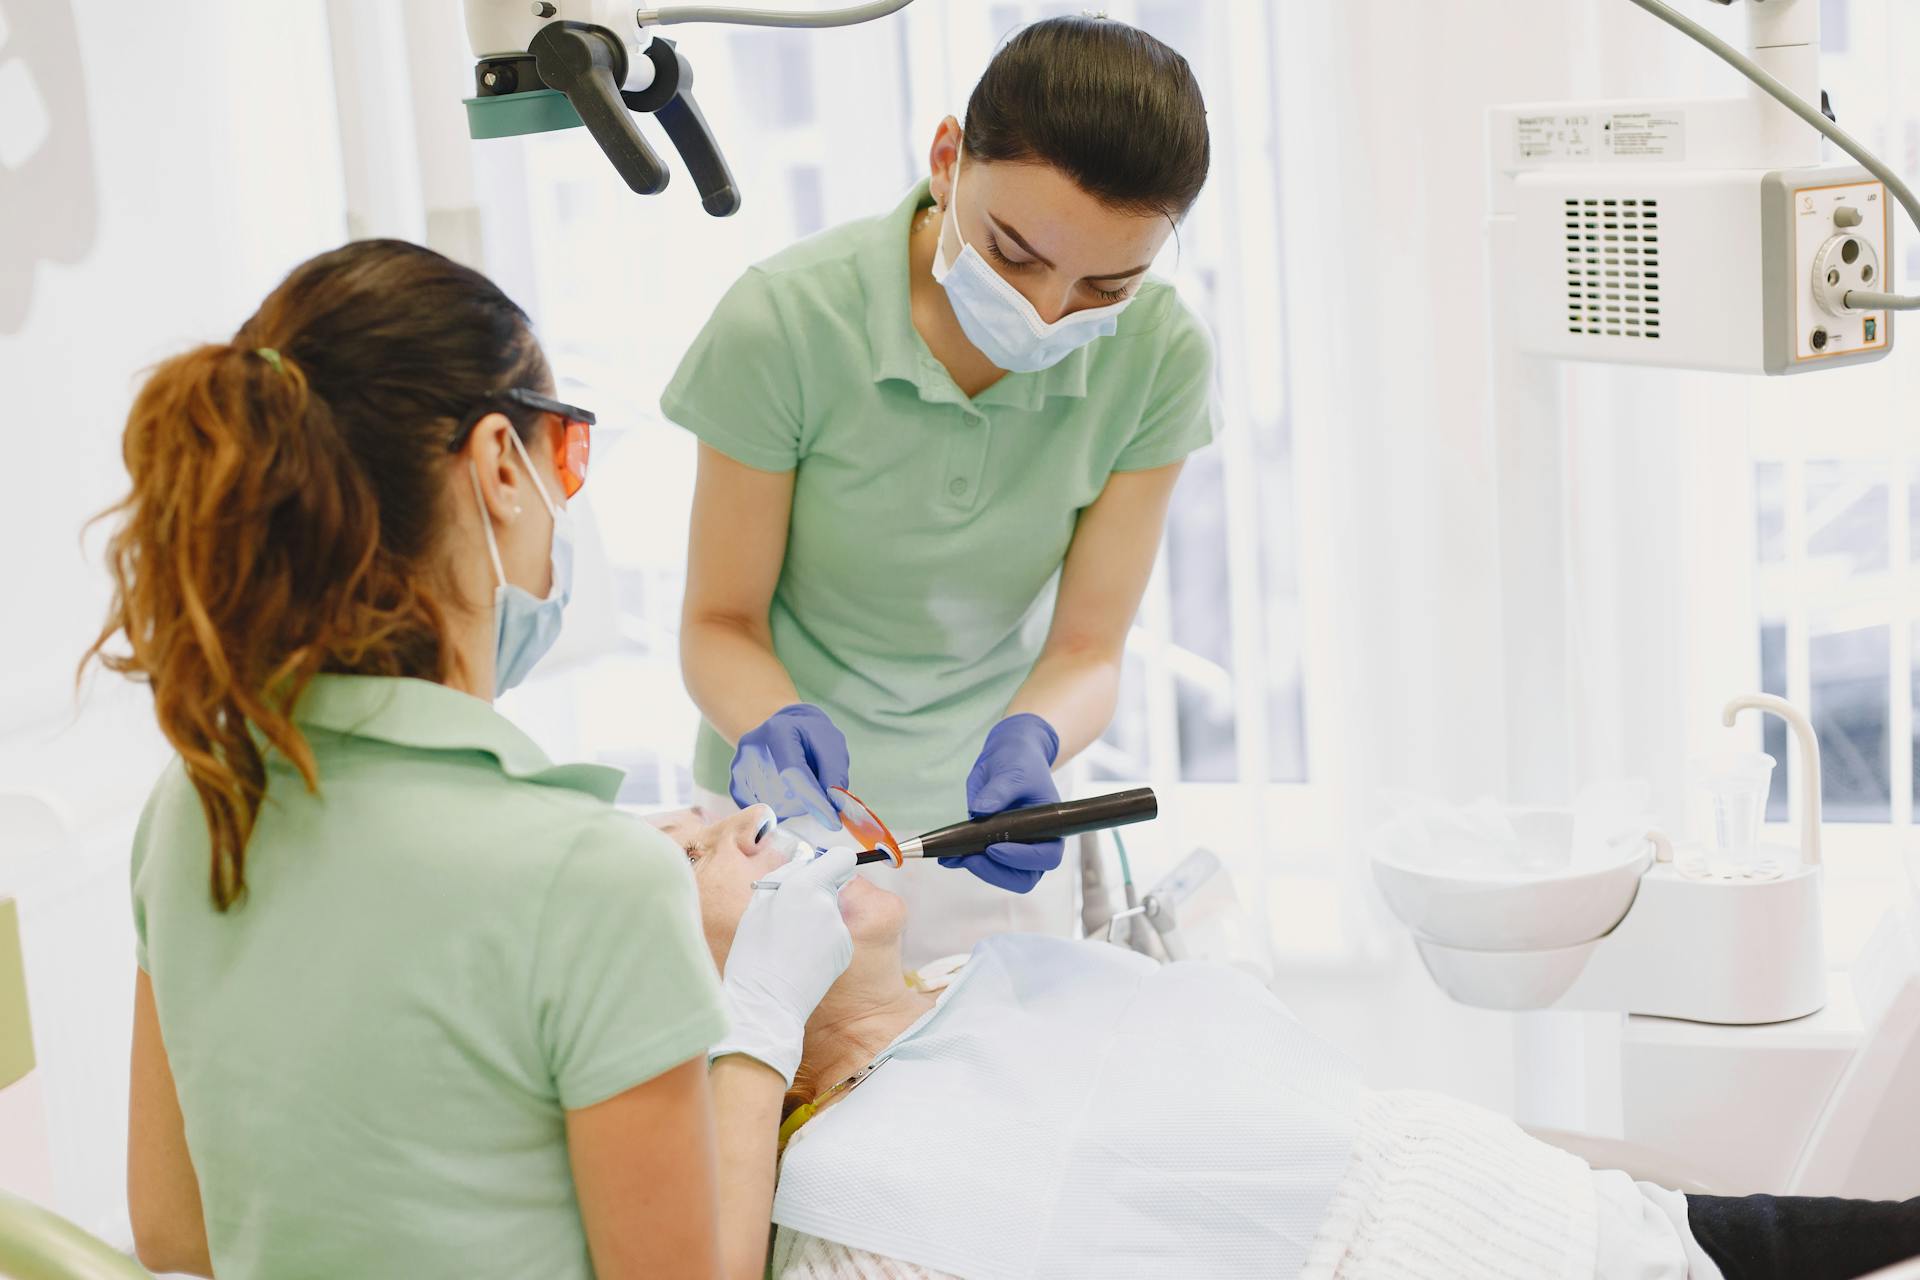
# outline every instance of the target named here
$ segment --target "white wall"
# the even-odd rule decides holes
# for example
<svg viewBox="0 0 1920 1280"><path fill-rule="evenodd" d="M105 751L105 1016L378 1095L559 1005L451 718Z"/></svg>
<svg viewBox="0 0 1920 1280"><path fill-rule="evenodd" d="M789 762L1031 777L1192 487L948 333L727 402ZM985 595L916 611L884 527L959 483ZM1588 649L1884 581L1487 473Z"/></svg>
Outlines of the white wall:
<svg viewBox="0 0 1920 1280"><path fill-rule="evenodd" d="M49 220L89 223L94 230L65 261L38 264L23 311L0 314L0 377L14 429L15 491L0 506L0 548L8 624L0 629L0 741L17 746L16 734L65 715L75 660L103 616L104 578L77 545L81 525L124 491L124 473L116 461L124 414L143 367L188 343L227 337L277 279L298 260L341 239L344 225L327 34L318 0L258 5L235 0L181 7L112 0L12 0L14 39L0 48L6 60L22 36L21 12L70 17L72 42L51 40L20 51L37 85L77 85L83 92L54 104L81 115L84 127L60 138L60 176L0 202L0 254L31 238L21 230ZM58 758L36 767L37 748L8 762L5 780L67 785ZM0 155L16 120L0 112Z"/></svg>
<svg viewBox="0 0 1920 1280"><path fill-rule="evenodd" d="M132 961L124 858L133 820L163 756L142 696L106 675L80 712L73 697L74 664L102 620L106 593L98 556L82 555L80 527L125 488L117 451L125 414L142 368L187 343L226 338L292 264L342 239L345 223L327 24L320 0L216 0L187 6L120 0L0 0L0 346L0 383L10 439L7 496L0 503L0 790L41 794L65 813L75 841L67 850L30 849L0 830L0 887L19 890L40 1061L53 1129L57 1207L94 1228L118 1234Z"/></svg>

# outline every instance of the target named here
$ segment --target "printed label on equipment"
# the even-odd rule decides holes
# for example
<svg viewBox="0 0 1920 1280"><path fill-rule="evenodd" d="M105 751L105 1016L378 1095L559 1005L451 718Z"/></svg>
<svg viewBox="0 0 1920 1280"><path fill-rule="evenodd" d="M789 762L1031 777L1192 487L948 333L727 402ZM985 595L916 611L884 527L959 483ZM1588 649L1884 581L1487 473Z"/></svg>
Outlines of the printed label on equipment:
<svg viewBox="0 0 1920 1280"><path fill-rule="evenodd" d="M1521 165L1587 161L1678 162L1685 158L1685 114L1679 111L1644 111L1636 112L1552 112L1514 117L1515 157Z"/></svg>
<svg viewBox="0 0 1920 1280"><path fill-rule="evenodd" d="M1520 162L1585 159L1592 159L1596 124L1594 117L1587 113L1520 115L1515 120L1515 148Z"/></svg>
<svg viewBox="0 0 1920 1280"><path fill-rule="evenodd" d="M1681 161L1685 154L1685 114L1678 112L1609 113L1602 121L1600 131L1605 155L1614 160L1649 161Z"/></svg>

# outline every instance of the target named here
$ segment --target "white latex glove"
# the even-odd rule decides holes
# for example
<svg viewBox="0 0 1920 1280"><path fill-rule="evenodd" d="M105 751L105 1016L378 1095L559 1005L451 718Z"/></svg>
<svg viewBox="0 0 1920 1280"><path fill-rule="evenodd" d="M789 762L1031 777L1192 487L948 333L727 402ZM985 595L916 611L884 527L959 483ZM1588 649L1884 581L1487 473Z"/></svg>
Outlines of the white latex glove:
<svg viewBox="0 0 1920 1280"><path fill-rule="evenodd" d="M788 863L763 878L780 884L777 890L755 892L736 929L724 972L723 986L729 1006L730 1027L722 1042L710 1051L710 1059L733 1053L750 1055L780 1073L790 1088L801 1058L805 1023L834 981L845 971L852 957L852 940L839 911L837 895L856 873L856 851L840 847L803 864Z"/></svg>

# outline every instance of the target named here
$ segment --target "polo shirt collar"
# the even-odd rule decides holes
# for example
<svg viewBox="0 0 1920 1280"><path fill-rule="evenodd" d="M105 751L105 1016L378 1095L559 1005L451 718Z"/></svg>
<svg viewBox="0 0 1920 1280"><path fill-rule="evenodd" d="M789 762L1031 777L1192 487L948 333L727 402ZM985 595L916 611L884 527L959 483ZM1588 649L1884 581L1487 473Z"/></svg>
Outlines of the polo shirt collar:
<svg viewBox="0 0 1920 1280"><path fill-rule="evenodd" d="M857 267L866 297L866 325L875 383L896 379L914 385L922 400L980 406L1000 405L1029 410L1040 409L1050 396L1084 397L1087 393L1091 344L1079 348L1048 369L1030 373L1010 373L969 401L926 345L912 322L907 243L915 216L932 203L929 181L922 179L893 211L871 222L867 241L857 255Z"/></svg>
<svg viewBox="0 0 1920 1280"><path fill-rule="evenodd" d="M624 777L622 770L591 764L554 765L536 743L486 702L446 686L419 679L330 674L320 674L311 681L294 710L294 719L303 725L423 751L478 752L492 757L507 777L583 792L613 803Z"/></svg>

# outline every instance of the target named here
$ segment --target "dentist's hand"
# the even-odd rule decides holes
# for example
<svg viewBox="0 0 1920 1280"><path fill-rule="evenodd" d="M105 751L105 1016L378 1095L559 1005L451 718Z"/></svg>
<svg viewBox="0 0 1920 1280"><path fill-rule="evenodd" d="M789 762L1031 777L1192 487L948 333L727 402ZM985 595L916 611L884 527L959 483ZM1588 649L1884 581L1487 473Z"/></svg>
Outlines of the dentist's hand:
<svg viewBox="0 0 1920 1280"><path fill-rule="evenodd" d="M730 794L742 808L758 803L769 805L781 821L808 814L832 831L841 829L837 809L825 792L828 787L848 787L850 760L846 738L822 709L802 702L783 708L741 737L731 767Z"/></svg>
<svg viewBox="0 0 1920 1280"><path fill-rule="evenodd" d="M971 817L985 817L1011 809L1058 801L1060 797L1050 770L1059 748L1058 734L1046 720L1030 712L1004 718L990 732L968 778L968 806ZM1003 843L990 846L982 855L940 858L942 866L963 867L988 883L1022 894L1032 889L1044 873L1059 866L1064 852L1064 840L1056 839L1034 843Z"/></svg>
<svg viewBox="0 0 1920 1280"><path fill-rule="evenodd" d="M730 1028L722 1041L709 1052L710 1059L733 1053L747 1054L779 1072L790 1088L801 1059L805 1023L827 991L851 962L852 940L839 911L838 893L856 873L856 852L851 848L832 849L804 864L788 863L763 878L779 882L777 890L754 892L739 923L726 962L723 985L729 1008Z"/></svg>

